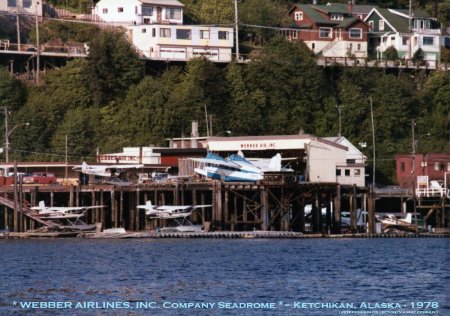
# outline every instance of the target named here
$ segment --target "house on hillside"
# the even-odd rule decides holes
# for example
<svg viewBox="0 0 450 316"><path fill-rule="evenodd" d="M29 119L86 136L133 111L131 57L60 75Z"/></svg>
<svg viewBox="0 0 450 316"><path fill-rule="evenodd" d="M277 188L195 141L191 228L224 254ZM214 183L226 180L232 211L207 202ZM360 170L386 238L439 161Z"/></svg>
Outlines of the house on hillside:
<svg viewBox="0 0 450 316"><path fill-rule="evenodd" d="M376 55L377 58L384 58L387 49L393 47L397 50L399 58L412 59L415 53L420 47L424 54L424 60L431 64L435 64L440 61L441 32L439 24L435 18L431 18L426 12L418 11L413 11L411 25L409 23L409 19L408 10L401 10L374 8L364 20L369 26L369 54Z"/></svg>
<svg viewBox="0 0 450 316"><path fill-rule="evenodd" d="M42 1L36 0L4 0L0 2L0 12L4 12L12 14L20 13L18 14L31 15L36 15L40 17L43 15L43 9Z"/></svg>
<svg viewBox="0 0 450 316"><path fill-rule="evenodd" d="M288 13L292 20L293 20L298 31L292 30L289 35L289 40L301 40L316 54L320 54L325 57L352 57L363 58L367 57L368 25L358 17L353 15L353 10L352 6L341 4L329 3L325 5L296 4L292 6Z"/></svg>
<svg viewBox="0 0 450 316"><path fill-rule="evenodd" d="M214 62L230 62L232 59L232 53L234 33L232 28L222 27L191 25L168 25L156 24L154 25L143 25L129 26L127 34L129 39L138 50L147 58L157 60L170 60L185 61L197 57L204 57Z"/></svg>
<svg viewBox="0 0 450 316"><path fill-rule="evenodd" d="M157 24L183 24L183 11L184 5L176 0L130 0L126 1L112 0L100 0L95 6L92 11L92 14L97 16L103 21L123 25Z"/></svg>

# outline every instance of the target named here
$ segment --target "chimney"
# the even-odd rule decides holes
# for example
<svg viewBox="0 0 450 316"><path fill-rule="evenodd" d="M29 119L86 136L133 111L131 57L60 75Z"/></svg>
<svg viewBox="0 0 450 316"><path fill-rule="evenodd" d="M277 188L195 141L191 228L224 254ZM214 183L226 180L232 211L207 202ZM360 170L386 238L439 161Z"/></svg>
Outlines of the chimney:
<svg viewBox="0 0 450 316"><path fill-rule="evenodd" d="M198 126L198 121L192 121L191 133L191 137L194 138L195 138L199 137ZM196 139L191 139L190 149L191 148L198 148L198 140Z"/></svg>
<svg viewBox="0 0 450 316"><path fill-rule="evenodd" d="M433 19L437 18L437 10L438 5L437 1L433 1L432 4L432 12L431 14Z"/></svg>
<svg viewBox="0 0 450 316"><path fill-rule="evenodd" d="M351 1L348 1L348 8L349 14L352 14L353 12L353 0L349 0Z"/></svg>

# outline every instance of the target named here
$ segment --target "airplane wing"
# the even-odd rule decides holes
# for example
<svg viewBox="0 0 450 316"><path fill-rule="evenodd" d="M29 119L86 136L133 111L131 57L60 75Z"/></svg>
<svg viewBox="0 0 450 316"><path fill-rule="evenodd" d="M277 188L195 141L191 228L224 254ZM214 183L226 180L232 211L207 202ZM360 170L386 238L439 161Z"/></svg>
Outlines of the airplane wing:
<svg viewBox="0 0 450 316"><path fill-rule="evenodd" d="M189 205L187 206L161 206L156 209L160 211L172 212L176 210L185 210L193 207Z"/></svg>
<svg viewBox="0 0 450 316"><path fill-rule="evenodd" d="M191 215L192 213L192 211L188 212L180 213L172 213L160 212L156 214L155 218L164 219L170 219L181 218L185 218Z"/></svg>

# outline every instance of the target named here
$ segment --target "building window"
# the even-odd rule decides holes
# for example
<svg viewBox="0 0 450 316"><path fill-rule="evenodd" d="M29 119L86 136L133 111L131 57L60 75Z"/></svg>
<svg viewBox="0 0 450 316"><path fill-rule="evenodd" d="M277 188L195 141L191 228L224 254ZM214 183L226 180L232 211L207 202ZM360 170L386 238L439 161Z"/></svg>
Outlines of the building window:
<svg viewBox="0 0 450 316"><path fill-rule="evenodd" d="M311 45L311 49L314 50L315 48L315 43L312 43Z"/></svg>
<svg viewBox="0 0 450 316"><path fill-rule="evenodd" d="M408 36L407 36L403 36L402 39L402 45L406 46L407 44L408 46L409 38Z"/></svg>
<svg viewBox="0 0 450 316"><path fill-rule="evenodd" d="M379 30L382 31L385 29L385 22L384 20L380 20L379 23Z"/></svg>
<svg viewBox="0 0 450 316"><path fill-rule="evenodd" d="M200 38L203 39L208 39L210 38L210 34L209 30L200 30Z"/></svg>
<svg viewBox="0 0 450 316"><path fill-rule="evenodd" d="M350 28L349 31L349 37L353 39L361 39L362 37L362 29L358 28Z"/></svg>
<svg viewBox="0 0 450 316"><path fill-rule="evenodd" d="M191 38L191 30L189 29L177 29L176 32L176 37L177 39L181 39L190 40Z"/></svg>
<svg viewBox="0 0 450 316"><path fill-rule="evenodd" d="M332 36L332 29L330 28L321 28L323 27L319 28L319 37L322 38L331 38Z"/></svg>
<svg viewBox="0 0 450 316"><path fill-rule="evenodd" d="M142 9L142 15L145 16L153 16L153 7L143 6Z"/></svg>
<svg viewBox="0 0 450 316"><path fill-rule="evenodd" d="M354 171L354 175L357 177L359 177L361 174L361 170L359 169L355 169Z"/></svg>
<svg viewBox="0 0 450 316"><path fill-rule="evenodd" d="M123 7L118 7L118 11L119 13L123 13L124 11Z"/></svg>
<svg viewBox="0 0 450 316"><path fill-rule="evenodd" d="M439 171L439 162L435 162L434 166L434 170L437 171Z"/></svg>
<svg viewBox="0 0 450 316"><path fill-rule="evenodd" d="M226 31L219 31L218 34L218 39L223 40L227 40L228 38L228 32Z"/></svg>
<svg viewBox="0 0 450 316"><path fill-rule="evenodd" d="M430 46L434 45L434 37L424 36L423 39L423 45Z"/></svg>
<svg viewBox="0 0 450 316"><path fill-rule="evenodd" d="M404 172L405 172L405 162L401 162L401 171Z"/></svg>
<svg viewBox="0 0 450 316"><path fill-rule="evenodd" d="M374 20L373 22L372 20L368 22L369 28L371 30L375 29L374 28Z"/></svg>
<svg viewBox="0 0 450 316"><path fill-rule="evenodd" d="M102 11L103 14L107 14L108 13L108 9L106 8L105 7Z"/></svg>
<svg viewBox="0 0 450 316"><path fill-rule="evenodd" d="M22 2L22 6L25 8L31 8L32 2L32 0L23 0Z"/></svg>
<svg viewBox="0 0 450 316"><path fill-rule="evenodd" d="M180 20L181 18L181 9L166 9L166 19L175 19Z"/></svg>
<svg viewBox="0 0 450 316"><path fill-rule="evenodd" d="M331 20L337 20L342 21L344 19L343 14L331 14Z"/></svg>
<svg viewBox="0 0 450 316"><path fill-rule="evenodd" d="M292 31L292 38L294 39L298 39L298 31Z"/></svg>
<svg viewBox="0 0 450 316"><path fill-rule="evenodd" d="M152 28L152 37L155 37L156 35L156 29L154 28Z"/></svg>
<svg viewBox="0 0 450 316"><path fill-rule="evenodd" d="M360 51L361 49L361 44L357 44L357 50Z"/></svg>
<svg viewBox="0 0 450 316"><path fill-rule="evenodd" d="M303 12L301 11L296 11L294 15L294 17L296 21L300 21L303 20Z"/></svg>
<svg viewBox="0 0 450 316"><path fill-rule="evenodd" d="M414 28L417 29L430 29L431 25L430 20L420 20L416 19L415 21L414 19Z"/></svg>
<svg viewBox="0 0 450 316"><path fill-rule="evenodd" d="M165 38L171 37L171 29L169 28L161 28L160 31L160 37L167 37Z"/></svg>
<svg viewBox="0 0 450 316"><path fill-rule="evenodd" d="M150 19L148 18L144 18L143 21L144 24L150 24Z"/></svg>
<svg viewBox="0 0 450 316"><path fill-rule="evenodd" d="M341 169L336 169L336 176L341 176Z"/></svg>
<svg viewBox="0 0 450 316"><path fill-rule="evenodd" d="M350 176L350 169L345 169L345 176Z"/></svg>
<svg viewBox="0 0 450 316"><path fill-rule="evenodd" d="M16 7L16 0L8 0L7 2L7 6L10 7Z"/></svg>
<svg viewBox="0 0 450 316"><path fill-rule="evenodd" d="M146 28L142 28L142 33L146 33Z"/></svg>

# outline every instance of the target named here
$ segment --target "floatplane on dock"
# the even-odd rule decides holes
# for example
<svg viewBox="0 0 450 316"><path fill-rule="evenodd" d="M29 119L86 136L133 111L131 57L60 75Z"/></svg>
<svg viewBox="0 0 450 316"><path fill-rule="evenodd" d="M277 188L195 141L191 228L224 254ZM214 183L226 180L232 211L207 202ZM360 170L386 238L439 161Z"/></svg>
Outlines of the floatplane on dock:
<svg viewBox="0 0 450 316"><path fill-rule="evenodd" d="M195 172L206 177L227 182L253 182L261 180L264 178L264 173L271 172L292 172L292 168L282 167L282 159L280 153L269 159L254 159L251 161L246 158L240 151L238 154L234 154L226 159L214 153L208 153L206 158L191 158L191 160L204 164L203 168L194 168Z"/></svg>
<svg viewBox="0 0 450 316"><path fill-rule="evenodd" d="M136 207L139 209L144 209L148 217L152 219L173 220L174 226L163 227L160 231L167 231L190 232L198 232L202 231L203 225L194 225L189 219L193 212L199 209L208 207L212 207L212 205L174 205L154 206L150 200L144 205L140 205Z"/></svg>
<svg viewBox="0 0 450 316"><path fill-rule="evenodd" d="M102 208L106 206L93 206L71 207L47 207L44 201L40 201L38 206L32 207L31 206L31 210L39 211L38 212L37 216L43 220L49 220L60 223L59 229L68 230L78 230L82 231L89 230L94 230L97 226L94 224L90 225L83 222L80 218L84 217L86 212L91 209Z"/></svg>
<svg viewBox="0 0 450 316"><path fill-rule="evenodd" d="M145 166L142 164L126 164L104 165L89 165L85 162L83 162L82 165L72 167L73 171L79 172L83 174L88 175L89 179L88 182L92 184L97 183L105 183L117 185L129 185L132 183L124 179L124 174L131 169L139 169Z"/></svg>

